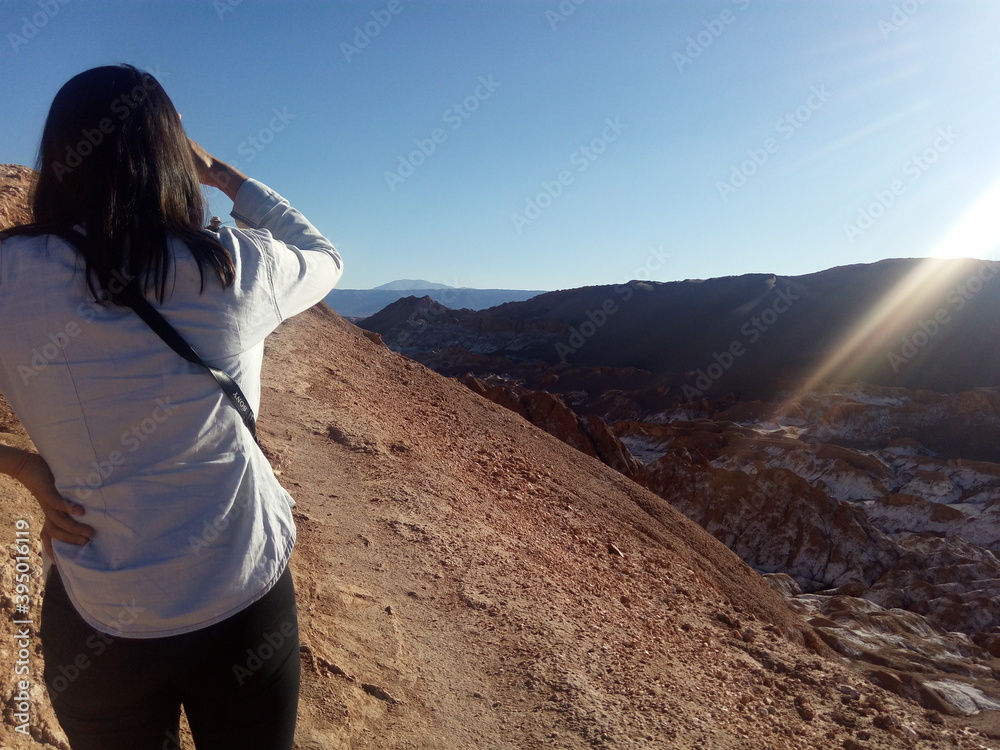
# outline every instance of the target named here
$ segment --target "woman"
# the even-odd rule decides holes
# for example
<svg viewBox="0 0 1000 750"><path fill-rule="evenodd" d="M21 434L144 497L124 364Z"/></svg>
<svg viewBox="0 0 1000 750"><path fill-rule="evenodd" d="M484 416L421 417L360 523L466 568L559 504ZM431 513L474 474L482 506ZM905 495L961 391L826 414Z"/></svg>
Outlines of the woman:
<svg viewBox="0 0 1000 750"><path fill-rule="evenodd" d="M187 138L171 101L155 79L129 65L94 68L71 79L56 95L43 132L34 205L36 224L0 236L0 389L34 442L38 455L0 446L0 469L21 481L38 498L46 517L42 543L54 566L48 570L40 631L47 686L54 710L74 750L159 750L176 747L180 707L184 707L197 748L292 748L299 687L298 637L294 593L287 564L295 536L290 497L280 485L241 416L206 369L185 362L124 302L128 289L141 292L206 362L232 376L257 412L264 339L279 323L319 302L341 277L342 261L330 242L279 195L218 160ZM218 188L234 201L233 216L245 229L204 230L206 215L200 184Z"/></svg>

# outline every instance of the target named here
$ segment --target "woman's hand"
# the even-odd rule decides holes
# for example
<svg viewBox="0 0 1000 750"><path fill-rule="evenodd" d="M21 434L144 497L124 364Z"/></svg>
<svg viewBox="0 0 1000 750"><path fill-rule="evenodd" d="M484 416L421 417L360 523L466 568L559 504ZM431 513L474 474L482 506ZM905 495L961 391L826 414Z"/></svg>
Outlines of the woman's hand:
<svg viewBox="0 0 1000 750"><path fill-rule="evenodd" d="M94 528L77 521L72 517L84 515L84 507L65 499L58 493L49 466L40 455L32 453L28 457L17 478L37 500L46 518L41 534L43 545L50 558L54 561L54 557L51 540L55 539L71 544L82 545L87 543L94 534Z"/></svg>
<svg viewBox="0 0 1000 750"><path fill-rule="evenodd" d="M215 158L196 142L188 138L189 145L201 184L219 189L234 201L239 188L248 177L229 165Z"/></svg>

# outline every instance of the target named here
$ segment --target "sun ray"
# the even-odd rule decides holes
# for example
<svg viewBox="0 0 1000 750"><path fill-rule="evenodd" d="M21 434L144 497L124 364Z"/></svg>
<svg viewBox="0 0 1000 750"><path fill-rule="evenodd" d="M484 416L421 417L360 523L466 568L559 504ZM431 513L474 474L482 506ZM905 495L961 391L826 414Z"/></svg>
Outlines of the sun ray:
<svg viewBox="0 0 1000 750"><path fill-rule="evenodd" d="M881 359L885 361L904 335L920 330L921 322L932 321L935 310L946 310L946 300L951 290L974 273L976 267L984 262L980 260L931 257L920 260L852 327L802 381L797 388L778 408L776 418L787 415L803 396L825 382L842 382L845 377L857 377L857 373Z"/></svg>
<svg viewBox="0 0 1000 750"><path fill-rule="evenodd" d="M796 390L779 406L777 417L785 416L803 396L834 375L858 370L861 363L875 356L888 356L897 337L915 329L929 312L942 308L950 290L977 271L978 266L995 261L1000 247L1000 180L997 180L966 210L925 258L904 275L887 294L873 304L869 312L847 331L830 351L802 381Z"/></svg>

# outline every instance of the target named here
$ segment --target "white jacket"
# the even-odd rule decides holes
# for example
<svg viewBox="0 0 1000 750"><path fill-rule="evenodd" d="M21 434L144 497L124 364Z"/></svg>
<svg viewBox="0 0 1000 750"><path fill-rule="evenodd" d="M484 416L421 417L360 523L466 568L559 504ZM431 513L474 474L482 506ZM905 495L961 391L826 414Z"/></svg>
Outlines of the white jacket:
<svg viewBox="0 0 1000 750"><path fill-rule="evenodd" d="M183 360L130 309L98 305L89 293L79 252L56 236L12 237L0 243L0 389L51 468L61 494L86 508L79 520L95 528L94 537L84 547L53 541L57 566L69 596L84 620L100 631L123 637L162 637L199 629L231 616L263 596L283 572L294 543L293 503L216 381L204 369ZM151 301L207 363L228 372L240 385L256 414L259 407L264 339L279 323L321 301L340 278L343 262L334 247L289 203L260 183L249 179L239 190L232 215L253 229L223 228L218 236L236 261L236 283L226 290L209 269L203 294L196 260L178 238L171 239L174 279L164 305Z"/></svg>

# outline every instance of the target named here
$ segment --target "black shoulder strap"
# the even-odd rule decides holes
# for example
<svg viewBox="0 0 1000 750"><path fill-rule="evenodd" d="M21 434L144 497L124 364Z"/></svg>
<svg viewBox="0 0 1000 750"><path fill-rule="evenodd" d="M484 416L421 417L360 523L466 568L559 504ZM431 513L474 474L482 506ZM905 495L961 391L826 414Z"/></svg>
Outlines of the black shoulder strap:
<svg viewBox="0 0 1000 750"><path fill-rule="evenodd" d="M187 361L203 367L214 377L225 394L236 408L255 441L259 443L256 430L255 415L240 387L228 374L206 364L197 353L149 302L133 279L121 293L115 295L115 301L128 306L140 316L155 333L177 353ZM19 229L27 233L49 233L58 235L68 242L76 246L87 242L87 237L77 229L66 231L33 225Z"/></svg>
<svg viewBox="0 0 1000 750"><path fill-rule="evenodd" d="M152 330L178 354L189 362L202 366L214 377L225 394L236 408L255 441L259 442L257 436L254 412L236 381L223 371L209 366L183 338L149 302L134 283L129 285L124 293L118 295L118 300L132 309L147 323Z"/></svg>

